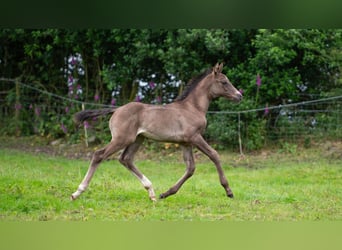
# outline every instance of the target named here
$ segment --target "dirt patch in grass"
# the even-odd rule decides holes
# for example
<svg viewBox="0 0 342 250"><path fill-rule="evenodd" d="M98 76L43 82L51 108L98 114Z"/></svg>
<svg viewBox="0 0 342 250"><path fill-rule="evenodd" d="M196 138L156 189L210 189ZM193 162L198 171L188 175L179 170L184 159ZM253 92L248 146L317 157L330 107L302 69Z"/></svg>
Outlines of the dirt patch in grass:
<svg viewBox="0 0 342 250"><path fill-rule="evenodd" d="M264 167L264 162L271 158L276 162L281 161L285 158L291 158L295 161L313 161L321 157L331 160L342 160L342 141L327 141L313 144L309 149L296 144L289 144L292 150L286 150L289 146L285 148L281 146L259 150L241 155L237 152L225 151L220 151L221 161L235 167L260 168ZM84 143L71 144L62 139L50 139L43 137L36 136L24 137L14 137L0 136L0 148L9 149L36 154L41 153L53 156L61 156L70 159L77 159L90 160L94 152L106 144L92 144L87 147ZM183 162L181 150L178 145L167 143L159 143L147 141L138 152L136 158L140 160L165 161L170 160L179 162ZM210 160L195 148L194 155L196 162L206 162ZM118 158L119 152L112 156L113 159Z"/></svg>
<svg viewBox="0 0 342 250"><path fill-rule="evenodd" d="M0 149L2 148L11 149L24 152L31 153L42 153L47 154L53 156L61 156L72 159L89 159L97 146L87 147L81 144L69 144L61 139L57 140L50 140L46 138L42 137L34 136L29 137L0 137Z"/></svg>
<svg viewBox="0 0 342 250"><path fill-rule="evenodd" d="M93 143L87 147L84 143L71 144L62 139L54 139L52 140L48 138L36 136L22 137L14 137L0 136L0 149L10 149L34 154L41 153L53 156L61 156L70 159L75 159L90 160L94 152L98 149L104 147L107 143L99 144ZM142 160L147 160L160 161L161 159L166 160L170 158L177 161L183 161L181 150L179 145L167 143L159 143L146 141L137 154L135 158ZM206 157L195 149L194 157L199 160ZM120 155L121 151L110 157L115 160Z"/></svg>
<svg viewBox="0 0 342 250"><path fill-rule="evenodd" d="M321 144L322 150L323 148L324 155L325 157L336 160L342 160L342 141L334 141L332 142L330 141L323 144Z"/></svg>

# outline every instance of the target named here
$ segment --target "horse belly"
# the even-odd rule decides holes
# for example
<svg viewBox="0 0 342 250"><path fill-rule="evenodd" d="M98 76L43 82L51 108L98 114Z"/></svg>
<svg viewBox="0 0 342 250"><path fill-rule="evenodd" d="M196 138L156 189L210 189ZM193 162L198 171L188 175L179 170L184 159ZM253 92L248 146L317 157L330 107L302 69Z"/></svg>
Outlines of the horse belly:
<svg viewBox="0 0 342 250"><path fill-rule="evenodd" d="M181 122L176 120L170 121L166 119L162 118L161 118L157 120L152 120L148 122L144 122L141 127L140 126L136 134L140 134L146 137L157 141L174 142L179 142L184 141L185 133L185 132L181 123Z"/></svg>
<svg viewBox="0 0 342 250"><path fill-rule="evenodd" d="M143 135L144 137L152 139L157 141L172 142L177 142L184 141L183 137L183 133L176 133L171 131L161 130L153 130L149 129L139 128L137 132L137 135Z"/></svg>

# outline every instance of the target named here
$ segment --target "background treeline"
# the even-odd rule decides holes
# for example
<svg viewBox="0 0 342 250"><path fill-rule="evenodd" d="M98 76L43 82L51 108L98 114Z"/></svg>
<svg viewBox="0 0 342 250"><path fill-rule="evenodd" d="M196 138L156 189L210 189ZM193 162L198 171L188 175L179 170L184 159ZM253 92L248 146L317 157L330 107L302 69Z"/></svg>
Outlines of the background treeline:
<svg viewBox="0 0 342 250"><path fill-rule="evenodd" d="M37 133L45 136L57 137L66 136L72 137L75 133L71 117L72 113L81 109L81 105L70 101L74 100L84 102L119 106L131 101L159 104L171 102L181 91L190 78L218 62L224 62L225 66L223 72L227 74L233 84L244 93L244 101L238 105L222 100L215 101L210 107L211 111L244 110L266 108L263 112L252 112L244 114L242 118L227 116L208 116L208 130L206 136L220 145L237 144L237 133L239 125L247 149L261 148L284 112L280 109L267 110L272 106L316 99L325 97L342 95L341 65L342 57L342 30L293 29L259 30L187 29L153 30L149 29L87 29L83 30L49 29L28 30L18 29L1 29L0 34L0 77L14 79L34 87L29 89L19 84L4 81L0 81L1 133L21 135ZM33 90L35 88L66 98L64 101ZM341 116L337 116L331 120L336 123ZM340 130L331 135L339 136ZM332 108L327 105L324 109Z"/></svg>

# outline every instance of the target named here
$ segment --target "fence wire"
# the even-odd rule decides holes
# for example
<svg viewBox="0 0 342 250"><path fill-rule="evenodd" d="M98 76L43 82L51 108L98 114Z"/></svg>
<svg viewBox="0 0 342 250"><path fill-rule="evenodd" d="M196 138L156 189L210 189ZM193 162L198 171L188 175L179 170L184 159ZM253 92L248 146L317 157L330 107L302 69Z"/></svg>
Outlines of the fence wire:
<svg viewBox="0 0 342 250"><path fill-rule="evenodd" d="M275 141L284 140L296 143L314 139L342 139L342 96L333 96L318 99L261 108L235 111L207 111L208 127L205 136L211 141L228 145L229 144L237 148L241 151L245 148L253 148L253 143L262 145L266 144L270 141ZM35 87L31 84L23 83L15 79L0 78L0 83L7 88L0 88L0 113L3 126L5 126L4 121L12 118L17 122L29 117L21 114L26 112L35 123L40 120L45 119L54 119L58 125L56 129L63 131L63 126L68 123L65 118L71 119L71 112L75 112L81 110L82 106L86 109L113 107L112 105L98 103L86 102L55 94L43 89ZM35 133L40 129L33 126L33 132Z"/></svg>

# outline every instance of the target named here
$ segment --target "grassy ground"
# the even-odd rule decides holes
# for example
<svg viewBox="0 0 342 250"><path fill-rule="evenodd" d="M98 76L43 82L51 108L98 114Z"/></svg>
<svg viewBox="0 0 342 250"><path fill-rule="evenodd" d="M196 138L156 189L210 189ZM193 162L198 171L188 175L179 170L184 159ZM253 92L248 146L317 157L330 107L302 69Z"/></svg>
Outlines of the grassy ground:
<svg viewBox="0 0 342 250"><path fill-rule="evenodd" d="M180 221L195 220L214 221L218 220L235 221L295 221L342 220L342 167L341 160L326 153L328 149L323 152L312 149L302 150L262 152L242 158L233 153L220 152L224 169L234 193L235 199L228 199L219 183L215 167L202 155L196 153L197 168L195 174L182 188L177 194L153 204L148 198L147 193L135 177L134 177L116 161L107 161L99 167L88 190L77 200L72 203L69 199L70 194L76 190L88 167L89 160L73 159L41 153L23 152L16 149L0 148L0 220L32 221L47 220L60 220L77 221L90 220L111 221L115 220L154 221ZM144 174L153 182L156 193L161 194L177 181L184 171L184 165L179 154L165 154L161 157L154 153L152 157L138 157L137 164Z"/></svg>

